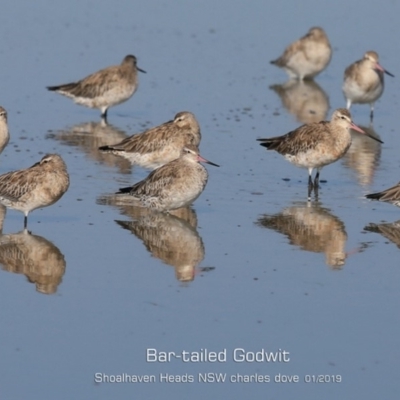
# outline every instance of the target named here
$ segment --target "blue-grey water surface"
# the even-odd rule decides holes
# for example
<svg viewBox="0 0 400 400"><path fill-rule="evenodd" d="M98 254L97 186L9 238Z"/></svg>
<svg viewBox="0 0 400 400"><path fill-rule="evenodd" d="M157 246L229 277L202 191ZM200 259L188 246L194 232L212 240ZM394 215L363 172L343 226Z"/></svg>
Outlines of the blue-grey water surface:
<svg viewBox="0 0 400 400"><path fill-rule="evenodd" d="M30 166L48 152L57 152L66 160L71 178L70 189L58 203L29 215L29 228L36 237L20 246L19 251L31 251L31 261L22 269L17 250L14 261L0 270L0 399L197 399L226 397L230 399L397 399L400 387L398 376L400 329L398 307L400 303L399 234L393 225L381 227L382 234L363 229L371 224L392 223L400 219L399 210L390 205L365 201L364 194L391 186L399 181L400 139L398 126L399 54L395 44L400 34L398 2L344 1L325 3L309 0L300 3L264 1L127 1L2 1L0 19L0 104L7 109L11 141L0 157L0 173ZM206 190L183 217L162 216L156 221L127 207L123 208L99 202L102 196L144 178L148 172L115 157L98 154L97 148L171 119L178 111L195 112L202 129L201 154L222 167L207 167L210 175ZM278 154L261 148L255 138L284 134L314 115L329 119L333 109L346 105L341 90L343 69L369 50L377 50L381 64L396 76L386 78L386 89L375 108L374 126L369 128L369 107L356 105L351 109L355 123L371 130L385 142L382 146L366 138L356 137L346 158L323 169L319 202L307 203L307 171L295 168ZM147 74L140 74L140 87L131 100L109 110L108 128L100 125L99 111L77 106L71 100L47 91L44 87L76 80L100 69L120 62L126 54L134 54ZM290 43L316 24L325 28L334 49L331 65L310 85L286 88L286 101L269 86L286 84L285 72L269 64ZM228 356L218 362L146 361L147 348L163 352L223 352ZM17 234L23 227L23 214L9 209L4 220L3 235ZM155 375L156 383L103 383L94 374L111 377ZM274 352L287 355L286 361L253 361L254 352ZM223 374L225 383L201 382L205 373ZM298 112L299 97L312 100ZM248 361L233 360L235 354L248 353ZM194 380L190 382L161 382L168 373L173 380Z"/></svg>

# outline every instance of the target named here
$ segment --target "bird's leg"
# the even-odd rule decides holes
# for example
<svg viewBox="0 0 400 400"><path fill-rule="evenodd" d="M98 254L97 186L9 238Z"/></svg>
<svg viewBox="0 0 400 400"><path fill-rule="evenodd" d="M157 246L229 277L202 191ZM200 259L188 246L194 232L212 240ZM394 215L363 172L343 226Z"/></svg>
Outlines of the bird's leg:
<svg viewBox="0 0 400 400"><path fill-rule="evenodd" d="M314 181L314 188L315 200L318 200L319 181L320 173L320 168L317 168L317 172Z"/></svg>
<svg viewBox="0 0 400 400"><path fill-rule="evenodd" d="M308 200L311 200L311 194L314 188L314 185L312 179L312 168L309 168L308 171L309 171L308 188Z"/></svg>
<svg viewBox="0 0 400 400"><path fill-rule="evenodd" d="M108 109L104 107L101 110L101 117L102 121L104 121L107 125L107 111Z"/></svg>
<svg viewBox="0 0 400 400"><path fill-rule="evenodd" d="M319 181L320 171L318 168L317 171L314 182L314 187L318 189L319 187Z"/></svg>
<svg viewBox="0 0 400 400"><path fill-rule="evenodd" d="M27 215L24 215L24 230L27 229Z"/></svg>
<svg viewBox="0 0 400 400"><path fill-rule="evenodd" d="M350 110L351 106L352 103L350 99L347 99L347 103L346 106L347 110Z"/></svg>

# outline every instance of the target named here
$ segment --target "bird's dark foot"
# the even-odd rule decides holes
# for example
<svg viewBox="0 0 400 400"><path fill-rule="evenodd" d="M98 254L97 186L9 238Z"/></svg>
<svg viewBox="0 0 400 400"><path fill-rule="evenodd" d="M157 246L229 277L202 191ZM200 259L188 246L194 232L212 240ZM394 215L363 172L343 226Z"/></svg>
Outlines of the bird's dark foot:
<svg viewBox="0 0 400 400"><path fill-rule="evenodd" d="M107 109L105 112L101 114L101 122L103 126L104 126L108 125L107 116Z"/></svg>

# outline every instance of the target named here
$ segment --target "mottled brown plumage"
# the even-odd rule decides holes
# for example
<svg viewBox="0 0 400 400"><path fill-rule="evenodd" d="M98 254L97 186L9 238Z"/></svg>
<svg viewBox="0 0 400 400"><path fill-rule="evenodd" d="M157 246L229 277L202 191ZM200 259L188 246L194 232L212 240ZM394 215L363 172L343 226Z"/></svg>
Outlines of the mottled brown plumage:
<svg viewBox="0 0 400 400"><path fill-rule="evenodd" d="M47 154L38 162L29 168L7 173L0 176L0 203L7 207L15 209L24 213L24 227L27 227L27 217L30 212L38 208L45 207L53 204L60 199L67 190L69 186L69 177L65 163L59 155L55 154Z"/></svg>
<svg viewBox="0 0 400 400"><path fill-rule="evenodd" d="M379 55L374 51L369 51L364 54L363 59L357 61L346 68L344 75L344 81L342 89L347 102L347 109L350 109L353 103L364 104L370 104L370 118L373 119L374 104L382 94L384 89L384 73L385 73L393 77L393 75L382 67L379 63Z"/></svg>
<svg viewBox="0 0 400 400"><path fill-rule="evenodd" d="M106 120L108 108L126 101L134 94L138 86L137 71L146 72L137 67L137 60L135 56L131 55L127 55L120 65L109 67L96 72L79 81L71 83L47 87L48 90L57 92L73 99L75 103L91 108L96 108L101 110L102 116Z"/></svg>
<svg viewBox="0 0 400 400"><path fill-rule="evenodd" d="M281 154L289 161L295 165L302 168L307 168L309 172L309 188L318 188L320 170L325 166L330 164L343 157L349 148L351 143L350 128L364 134L380 142L380 140L366 133L353 123L349 111L345 109L337 109L334 112L330 121L323 121L316 123L305 124L283 136L261 139L261 146L265 147L269 150L274 150ZM312 180L312 172L316 167L317 173L313 184Z"/></svg>
<svg viewBox="0 0 400 400"><path fill-rule="evenodd" d="M389 203L394 205L398 207L400 207L400 181L398 184L385 190L381 192L369 194L365 196L367 198L372 200L376 200Z"/></svg>
<svg viewBox="0 0 400 400"><path fill-rule="evenodd" d="M10 138L7 121L7 112L4 108L0 106L0 153L2 152L8 143Z"/></svg>
<svg viewBox="0 0 400 400"><path fill-rule="evenodd" d="M46 139L50 138L58 141L65 145L72 147L74 152L78 149L82 151L91 159L111 167L117 167L122 174L131 174L131 163L127 160L120 157L115 157L111 154L98 151L99 146L102 146L111 141L121 141L127 137L126 132L121 129L109 124L103 120L100 122L91 122L83 123L57 131L52 131L46 135Z"/></svg>
<svg viewBox="0 0 400 400"><path fill-rule="evenodd" d="M156 127L147 130L139 134L133 135L116 144L99 147L100 151L111 153L126 158L133 164L137 164L150 169L157 168L179 157L182 149L186 145L190 145L199 146L201 138L200 127L193 113L185 111L177 113L174 119Z"/></svg>
<svg viewBox="0 0 400 400"><path fill-rule="evenodd" d="M167 211L176 209L190 205L201 194L205 187L208 179L208 175L207 170L198 162L204 162L215 166L219 166L201 157L196 146L188 145L182 149L180 157L151 172L147 178L130 187L120 189L116 196L125 197L128 202L132 202L139 206L150 208L160 211Z"/></svg>
<svg viewBox="0 0 400 400"><path fill-rule="evenodd" d="M308 78L312 78L326 68L330 61L332 52L328 38L324 30L319 27L314 27L309 30L307 34L298 40L289 45L281 56L275 60L271 61L272 64L284 69L289 74L290 78L296 78L302 80Z"/></svg>

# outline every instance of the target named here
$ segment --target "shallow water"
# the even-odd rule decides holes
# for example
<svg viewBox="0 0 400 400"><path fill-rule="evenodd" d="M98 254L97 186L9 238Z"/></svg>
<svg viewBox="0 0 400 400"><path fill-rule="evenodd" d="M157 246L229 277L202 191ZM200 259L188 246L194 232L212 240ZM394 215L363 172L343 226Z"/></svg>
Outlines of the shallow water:
<svg viewBox="0 0 400 400"><path fill-rule="evenodd" d="M47 0L23 4L4 0L0 20L2 68L1 103L7 110L12 141L1 155L0 173L33 165L45 152L57 152L66 160L71 178L71 188L56 205L31 213L28 225L34 236L28 239L22 234L23 214L8 209L0 239L0 288L3 306L0 312L0 398L87 399L132 398L200 398L227 395L231 398L397 399L400 325L397 310L399 302L398 231L392 223L399 219L399 211L393 206L365 201L363 195L398 183L400 137L397 131L399 75L395 68L400 62L389 38L399 37L399 5L393 2L381 8L374 2L339 2L328 4L307 0L298 11L289 9L279 2L184 2L176 0L154 4L143 1L53 3ZM208 167L210 178L205 191L193 206L178 216L137 215L137 209L101 202L104 195L145 177L148 172L95 149L168 120L183 109L195 113L202 128L201 154L222 167ZM307 172L290 165L279 155L261 148L255 138L285 134L306 119L329 118L334 109L346 105L340 89L344 68L372 48L380 53L381 64L397 77L387 77L384 95L376 104L374 126L369 128L369 106L353 106L352 117L357 124L370 129L384 141L383 145L356 135L352 147L344 159L322 170L319 202L307 203ZM130 101L109 110L109 127L101 126L98 110L86 109L57 94L46 91L46 86L75 80L108 65L117 64L129 53L136 55L141 69L139 90ZM324 27L335 51L330 66L310 85L289 88L282 97L270 86L286 84L286 73L269 64L293 40L301 36L314 24ZM147 348L168 352L226 352L226 361L214 362L146 362ZM95 373L157 376L154 383L95 383ZM290 357L290 361L253 362L251 356L262 349ZM226 373L225 383L202 383L200 373ZM271 382L234 383L238 375L270 376ZM161 375L193 376L194 382L160 382ZM341 383L306 383L318 374ZM6 252L3 247L14 238L20 247ZM292 382L278 383L273 380L279 373ZM248 362L240 362L242 351L237 349L248 351ZM22 267L23 254L30 254L27 267Z"/></svg>

